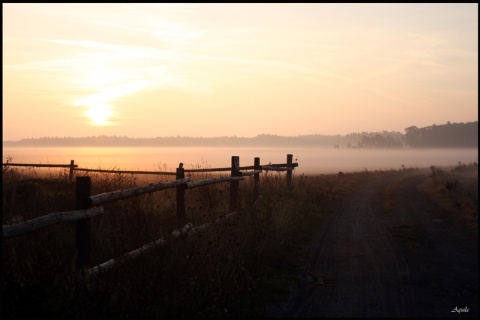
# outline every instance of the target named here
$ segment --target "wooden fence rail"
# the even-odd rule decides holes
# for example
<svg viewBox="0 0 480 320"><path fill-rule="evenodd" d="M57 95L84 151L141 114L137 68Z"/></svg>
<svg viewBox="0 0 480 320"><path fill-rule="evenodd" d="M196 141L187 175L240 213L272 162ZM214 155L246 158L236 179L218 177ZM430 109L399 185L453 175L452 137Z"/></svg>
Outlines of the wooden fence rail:
<svg viewBox="0 0 480 320"><path fill-rule="evenodd" d="M184 184L189 182L191 178L185 178L163 183L151 184L146 186L133 188L100 194L88 197L90 201L90 206L97 206L106 203L124 199L144 194L171 188L175 188L176 186Z"/></svg>
<svg viewBox="0 0 480 320"><path fill-rule="evenodd" d="M184 235L188 237L193 235L207 228L211 225L231 218L238 213L236 212L232 212L228 214L223 215L211 222L205 223L194 228L190 222L180 229L174 230L170 235L170 237L163 237L159 239L146 244L141 247L131 251L123 255L116 258L111 259L101 264L86 270L85 272L86 276L97 275L102 272L110 269L115 266L118 266L133 258L137 257L146 252L156 247L164 245L168 243L172 240Z"/></svg>
<svg viewBox="0 0 480 320"><path fill-rule="evenodd" d="M92 172L108 173L112 173L137 174L142 174L163 175L175 175L175 173L173 172L150 171L135 171L115 170L97 169L77 168L76 167L75 171Z"/></svg>
<svg viewBox="0 0 480 320"><path fill-rule="evenodd" d="M134 171L83 169L74 164L74 160L68 165L11 164L10 162L2 165L7 166L70 167L70 178L73 178L73 171L144 174L155 174L176 175L176 180L94 195L90 195L91 185L90 176L76 176L76 210L67 212L57 212L13 225L4 225L2 229L4 240L25 234L56 223L66 221L76 221L76 268L88 274L96 274L126 260L137 256L153 247L164 244L169 240L162 238L145 245L120 257L112 259L93 268L89 268L90 263L91 237L91 217L104 213L104 208L98 206L106 203L140 195L172 188L176 188L177 217L181 219L185 218L185 190L213 184L230 182L230 213L211 222L195 227L190 224L181 229L173 231L169 239L177 238L182 234L189 235L204 229L214 223L230 217L238 212L238 198L239 182L247 176L254 175L254 202L259 196L259 174L266 170L287 171L286 177L287 187L292 188L292 171L299 165L292 162L293 155L287 154L287 164L276 164L260 165L260 158L256 157L253 166L240 167L239 156L231 156L231 167L225 168L193 169L184 169L181 163L175 172ZM185 172L214 172L217 171L230 171L230 177L225 177L194 181L189 177L185 177ZM240 170L254 170L241 172Z"/></svg>
<svg viewBox="0 0 480 320"><path fill-rule="evenodd" d="M192 189L198 187L213 184L227 182L243 180L244 179L243 175L242 177L228 177L209 179L192 182L187 182L188 189Z"/></svg>
<svg viewBox="0 0 480 320"><path fill-rule="evenodd" d="M98 215L104 213L104 207L96 207L86 210L82 210L63 212L56 212L52 213L33 219L21 223L10 225L3 225L3 238L7 239L26 234L31 232L51 225L56 223L68 221L74 221Z"/></svg>
<svg viewBox="0 0 480 320"><path fill-rule="evenodd" d="M90 172L128 174L134 174L157 175L176 175L176 172L149 171L142 171L120 170L101 169L79 168L71 159L72 163L70 164L32 164L10 163L3 163L2 166L38 167L61 168L70 168L72 172L75 171ZM222 168L216 168L194 169L184 169L184 172L189 173L199 173L214 172L231 171L231 167L226 167ZM288 166L288 164L270 164L261 166L261 169L268 171L268 170L277 171L284 171L288 169L282 168ZM248 170L255 169L255 166L245 166L238 169L241 170ZM292 168L298 167L298 163L293 163ZM278 170L279 167L282 170Z"/></svg>
<svg viewBox="0 0 480 320"><path fill-rule="evenodd" d="M54 168L52 167L63 168L69 168L69 178L72 182L73 178L73 174L74 170L79 166L74 164L74 160L71 160L71 162L68 166L68 164L29 164L9 163L4 163L1 165L6 166L14 166L33 167L47 167Z"/></svg>
<svg viewBox="0 0 480 320"><path fill-rule="evenodd" d="M54 168L52 167L64 168L68 168L72 166L68 164L31 164L13 163L4 163L1 165L6 166L13 166L32 167L47 167ZM77 168L78 166L79 165L74 165L74 168Z"/></svg>

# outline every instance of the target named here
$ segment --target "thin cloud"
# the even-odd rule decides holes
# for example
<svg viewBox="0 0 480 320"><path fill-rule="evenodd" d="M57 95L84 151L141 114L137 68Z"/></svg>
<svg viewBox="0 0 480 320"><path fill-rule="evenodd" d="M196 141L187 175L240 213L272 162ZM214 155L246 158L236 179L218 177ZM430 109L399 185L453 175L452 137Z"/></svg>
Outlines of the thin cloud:
<svg viewBox="0 0 480 320"><path fill-rule="evenodd" d="M204 60L219 61L263 66L275 69L280 69L289 70L297 72L314 74L346 81L351 81L353 78L340 75L322 68L312 67L275 60L265 60L230 57L198 53L182 52L176 49L159 49L147 47L116 44L88 41L57 39L41 39L44 41L60 44L96 49L113 53L113 55L104 55L92 53L87 53L87 57L77 56L64 59L56 59L26 63L15 66L22 69L63 70L67 66L81 65L84 58L88 58L88 62L99 61L112 62L118 60L123 60L148 59L143 62L149 61L153 63L161 61L172 64L175 63L179 64L192 62L196 60ZM122 67L129 68L128 64Z"/></svg>
<svg viewBox="0 0 480 320"><path fill-rule="evenodd" d="M46 41L57 43L90 48L103 50L111 52L115 54L114 58L115 57L120 57L125 59L144 58L158 59L167 58L170 60L175 58L175 57L170 50L161 50L153 48L137 46L114 44L90 41L66 40L58 39L60 40L44 39Z"/></svg>

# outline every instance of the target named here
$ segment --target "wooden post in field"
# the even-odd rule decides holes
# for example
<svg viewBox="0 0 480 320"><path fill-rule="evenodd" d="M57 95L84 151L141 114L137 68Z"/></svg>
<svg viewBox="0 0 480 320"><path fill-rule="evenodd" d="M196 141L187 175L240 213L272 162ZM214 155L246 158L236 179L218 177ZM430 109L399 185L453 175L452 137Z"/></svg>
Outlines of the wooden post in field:
<svg viewBox="0 0 480 320"><path fill-rule="evenodd" d="M184 185L179 185L177 186L176 186L177 208L177 217L180 218L185 218L185 192L186 186ZM180 163L178 168L176 170L176 180L185 178L184 168L183 167L183 163Z"/></svg>
<svg viewBox="0 0 480 320"><path fill-rule="evenodd" d="M74 165L74 160L71 160L70 164L69 179L71 181L73 181Z"/></svg>
<svg viewBox="0 0 480 320"><path fill-rule="evenodd" d="M89 266L90 261L91 239L91 218L76 220L76 249L77 253L76 266L77 271L85 270L83 269ZM76 210L85 209L89 209L91 206L88 198L91 194L91 181L89 176L76 177Z"/></svg>
<svg viewBox="0 0 480 320"><path fill-rule="evenodd" d="M287 187L290 188L292 187L292 181L293 161L293 155L291 154L287 154L287 172L286 177L287 183Z"/></svg>
<svg viewBox="0 0 480 320"><path fill-rule="evenodd" d="M238 205L238 199L239 181L237 180L232 180L230 183L230 211L233 211L237 209ZM237 156L232 156L231 161L231 177L234 177L241 176L241 172L239 170L239 157Z"/></svg>
<svg viewBox="0 0 480 320"><path fill-rule="evenodd" d="M254 200L252 201L256 201L258 199L259 193L259 181L260 175L259 173L255 173L254 176ZM260 158L259 157L255 157L254 160L254 170L261 170L260 162Z"/></svg>

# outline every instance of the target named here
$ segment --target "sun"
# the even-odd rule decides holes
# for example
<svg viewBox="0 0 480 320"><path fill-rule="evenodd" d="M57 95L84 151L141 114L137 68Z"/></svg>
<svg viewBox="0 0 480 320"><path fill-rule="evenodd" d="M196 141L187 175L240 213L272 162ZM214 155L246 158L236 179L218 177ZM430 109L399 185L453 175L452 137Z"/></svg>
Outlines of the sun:
<svg viewBox="0 0 480 320"><path fill-rule="evenodd" d="M100 126L108 125L109 123L108 121L112 116L113 115L111 106L109 104L99 103L91 103L87 106L88 108L87 112L86 110L86 115L90 118L93 125Z"/></svg>

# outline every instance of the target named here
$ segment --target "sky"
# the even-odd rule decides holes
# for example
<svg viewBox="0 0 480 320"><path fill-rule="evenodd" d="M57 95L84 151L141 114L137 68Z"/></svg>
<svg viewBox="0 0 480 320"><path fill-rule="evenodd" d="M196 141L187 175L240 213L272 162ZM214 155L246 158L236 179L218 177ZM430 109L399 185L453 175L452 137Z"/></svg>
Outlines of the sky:
<svg viewBox="0 0 480 320"><path fill-rule="evenodd" d="M322 134L331 135L368 131L400 131L413 125L421 127L450 122L478 121L478 4L160 4L10 4L2 4L3 19L3 141L42 137L77 137L99 135L112 135L134 137L185 136L204 137L227 136L252 137L259 134L294 135Z"/></svg>

